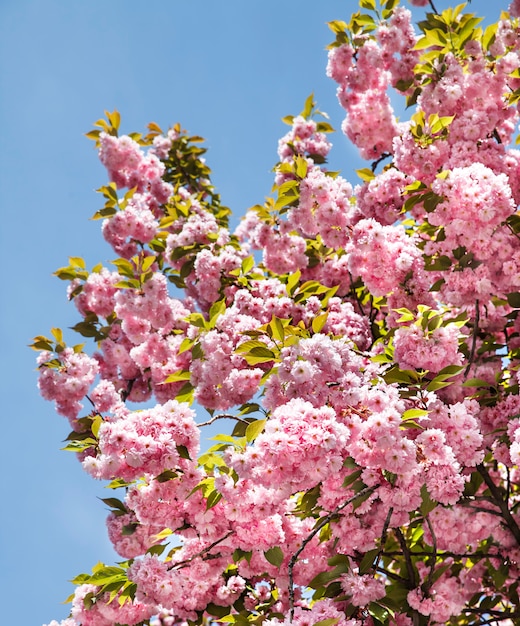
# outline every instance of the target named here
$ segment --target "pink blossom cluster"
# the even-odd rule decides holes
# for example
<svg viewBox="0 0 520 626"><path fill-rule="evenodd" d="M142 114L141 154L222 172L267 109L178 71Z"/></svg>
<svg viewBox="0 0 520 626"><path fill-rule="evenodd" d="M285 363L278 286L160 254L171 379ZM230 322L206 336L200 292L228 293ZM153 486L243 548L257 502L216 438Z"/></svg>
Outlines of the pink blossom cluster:
<svg viewBox="0 0 520 626"><path fill-rule="evenodd" d="M103 380L112 382L113 387L107 387L105 382L96 392L98 396L96 407L101 411L110 411L117 402L113 394L113 388L128 394L133 400L146 399L153 390L157 398L165 401L174 397L181 385L179 383L163 384L169 375L189 367L191 356L189 352L179 354L179 347L184 337L178 332L187 328L185 317L191 312L180 300L170 297L165 276L157 272L146 281L140 290L130 288L118 290L114 297L114 310L119 320L119 325L113 325L108 337L101 342L101 352L96 355L100 368L100 373Z"/></svg>
<svg viewBox="0 0 520 626"><path fill-rule="evenodd" d="M97 361L82 352L76 352L71 348L67 348L55 355L45 351L38 356L39 371L38 388L45 399L55 402L57 412L69 419L73 426L82 408L81 401L85 396L99 371ZM56 358L59 364L56 368L51 363Z"/></svg>
<svg viewBox="0 0 520 626"><path fill-rule="evenodd" d="M455 576L443 575L432 585L430 592L426 594L419 588L414 589L408 593L407 599L410 606L423 615L430 616L434 623L446 623L451 617L460 613L465 604L474 592L474 590L465 586L459 578ZM426 576L426 569L423 565L420 569L423 578Z"/></svg>
<svg viewBox="0 0 520 626"><path fill-rule="evenodd" d="M154 154L145 155L139 145L132 139L125 135L118 137L102 132L99 138L100 142L99 157L103 165L107 168L110 179L120 188L136 188L138 192L143 193L148 192L154 200L160 204L164 204L168 199L172 190L171 186L163 180L164 166Z"/></svg>
<svg viewBox="0 0 520 626"><path fill-rule="evenodd" d="M79 312L84 316L91 312L101 317L108 317L114 310L115 305L114 298L117 289L115 285L121 278L117 272L109 272L106 268L102 268L99 272L92 272L82 286L81 293L73 299ZM69 293L73 293L75 287L80 286L74 280L69 288Z"/></svg>
<svg viewBox="0 0 520 626"><path fill-rule="evenodd" d="M327 598L319 600L310 607L296 607L293 619L288 618L281 620L277 617L270 619L266 621L266 626L290 626L291 623L297 626L314 626L314 624L331 619L338 626L361 626L362 621L357 619L346 619L344 613L338 610L336 603L332 600Z"/></svg>
<svg viewBox="0 0 520 626"><path fill-rule="evenodd" d="M463 356L458 349L461 336L459 328L453 324L444 326L440 326L431 331L425 330L419 325L400 326L396 331L394 338L394 357L400 368L404 370L425 369L433 372L437 372L450 365L461 365L463 361Z"/></svg>
<svg viewBox="0 0 520 626"><path fill-rule="evenodd" d="M487 538L498 530L499 522L495 509L490 508L490 512L480 511L473 513L469 507L457 506L449 507L437 506L429 515L430 522L434 533L434 539L429 528L425 528L425 539L431 547L435 541L437 549L460 553L464 553L469 546L472 550L476 550L479 543Z"/></svg>
<svg viewBox="0 0 520 626"><path fill-rule="evenodd" d="M358 221L352 232L352 239L346 249L350 271L355 276L360 276L371 293L376 296L381 296L389 294L399 285L404 283L409 273L413 274L416 268L422 267L422 258L414 240L405 234L404 228L397 226L384 226L371 218Z"/></svg>
<svg viewBox="0 0 520 626"><path fill-rule="evenodd" d="M316 409L311 403L298 399L293 399L273 411L264 431L257 439L254 446L247 449L244 454L232 453L229 462L239 475L265 486L277 484L288 494L313 486L340 469L346 453L346 445L349 438L349 429L337 420L333 409L325 406Z"/></svg>
<svg viewBox="0 0 520 626"><path fill-rule="evenodd" d="M130 559L143 554L152 546L161 542L155 536L163 530L163 527L157 525L153 526L139 523L134 513L130 512L125 514L117 515L114 513L110 513L106 521L108 536L116 552L124 558Z"/></svg>
<svg viewBox="0 0 520 626"><path fill-rule="evenodd" d="M149 199L145 194L135 193L128 202L124 210L118 212L109 219L104 220L102 230L105 239L122 258L130 258L138 253L140 244L145 244L154 239L158 231L159 224L153 212L149 207Z"/></svg>
<svg viewBox="0 0 520 626"><path fill-rule="evenodd" d="M288 222L296 231L307 237L319 234L327 246L336 249L344 248L349 238L350 230L359 213L355 205L351 203L352 189L351 185L341 177L330 177L319 167L313 167L308 170L307 176L300 182L300 198L298 206L290 210L288 216Z"/></svg>
<svg viewBox="0 0 520 626"><path fill-rule="evenodd" d="M361 575L357 572L353 571L341 576L341 586L344 592L351 597L351 602L356 606L366 606L371 602L376 601L382 598L386 595L384 580L368 575Z"/></svg>
<svg viewBox="0 0 520 626"><path fill-rule="evenodd" d="M147 474L158 475L167 470L177 469L181 471L190 464L189 460L197 455L199 446L199 432L194 420L194 413L186 403L180 403L175 400L170 400L151 409L129 412L117 419L110 421L104 421L99 430L98 441L99 453L95 456L87 456L83 462L84 469L96 478L111 479L117 476L129 481ZM185 450L184 456L179 450L180 446ZM188 460L183 457L189 456Z"/></svg>
<svg viewBox="0 0 520 626"><path fill-rule="evenodd" d="M316 408L328 404L339 410L347 405L357 405L360 401L360 390L366 380L375 369L367 358L356 353L352 344L343 338L332 339L321 332L308 339L302 339L297 344L282 349L280 365L276 374L271 375L266 384L265 405L272 410L292 399L300 399L311 402ZM366 369L367 373L362 372Z"/></svg>
<svg viewBox="0 0 520 626"><path fill-rule="evenodd" d="M387 23L381 24L377 30L377 39L363 38L355 49L349 42L330 49L327 70L327 74L338 83L338 98L347 115L341 129L358 148L363 159L379 159L384 153L393 153L392 142L399 132L387 90L390 85L405 90L402 86L414 81L413 70L418 61L419 55L413 48L417 39L411 21L411 12L402 7L397 7Z"/></svg>
<svg viewBox="0 0 520 626"><path fill-rule="evenodd" d="M396 168L389 168L373 179L369 182L365 183L358 191L357 196L357 203L360 210L364 217L369 218L373 218L383 225L391 225L400 219L401 212L404 204L404 187L414 180Z"/></svg>
<svg viewBox="0 0 520 626"><path fill-rule="evenodd" d="M154 608L145 603L135 602L118 603L117 595L114 601L110 601L110 593L105 593L101 598L97 594L100 588L90 584L82 584L76 588L72 604L71 614L72 618L70 626L112 626L116 623L122 623L132 626L150 618L154 612ZM84 601L89 597L95 596L95 602ZM69 626L66 621L62 626Z"/></svg>
<svg viewBox="0 0 520 626"><path fill-rule="evenodd" d="M325 134L317 131L317 123L311 119L306 119L301 115L293 118L291 130L279 140L278 149L278 154L281 161L286 161L291 162L295 154L326 157L331 148L331 144L327 139Z"/></svg>
<svg viewBox="0 0 520 626"><path fill-rule="evenodd" d="M441 430L456 459L462 466L473 467L482 462L484 456L482 428L480 417L480 408L475 400L466 399L462 402L456 402L448 406L438 400L428 405L428 416L422 423L426 426Z"/></svg>

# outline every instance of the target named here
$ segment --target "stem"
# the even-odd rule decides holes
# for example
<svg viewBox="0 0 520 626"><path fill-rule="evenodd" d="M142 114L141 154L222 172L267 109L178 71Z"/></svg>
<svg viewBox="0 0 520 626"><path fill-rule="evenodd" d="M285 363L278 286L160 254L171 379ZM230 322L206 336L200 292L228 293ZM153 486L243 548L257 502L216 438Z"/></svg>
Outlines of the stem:
<svg viewBox="0 0 520 626"><path fill-rule="evenodd" d="M131 393L133 386L137 379L132 379L128 381L127 380L127 385L126 389L121 389L119 393L123 402L125 402Z"/></svg>
<svg viewBox="0 0 520 626"><path fill-rule="evenodd" d="M479 464L476 468L483 478L495 502L500 509L505 522L509 530L510 530L519 546L520 544L520 528L515 520L512 516L508 506L508 500L504 499L503 495L503 490L495 484L483 464Z"/></svg>
<svg viewBox="0 0 520 626"><path fill-rule="evenodd" d="M433 576L435 571L435 567L437 558L437 542L435 533L432 525L429 519L429 516L426 516L425 519L427 523L430 533L432 537L433 548L433 552L431 556L433 557L432 563L430 567L430 571L427 580L423 586L425 594L429 594L429 592L433 583Z"/></svg>
<svg viewBox="0 0 520 626"><path fill-rule="evenodd" d="M434 13L438 15L439 14L433 2L433 0L429 0L429 3Z"/></svg>
<svg viewBox="0 0 520 626"><path fill-rule="evenodd" d="M292 622L294 615L294 583L293 570L298 558L301 553L312 539L326 524L330 522L333 517L343 509L360 497L373 493L379 486L375 486L373 487L366 487L357 493L348 500L342 504L337 506L333 511L321 519L308 536L302 541L302 545L300 547L292 556L289 562L288 568L289 588L290 610L290 622Z"/></svg>
<svg viewBox="0 0 520 626"><path fill-rule="evenodd" d="M380 545L380 550L378 554L372 569L377 570L382 556L384 547L386 543L387 537L388 529L393 511L391 506L386 517L384 524L381 536Z"/></svg>

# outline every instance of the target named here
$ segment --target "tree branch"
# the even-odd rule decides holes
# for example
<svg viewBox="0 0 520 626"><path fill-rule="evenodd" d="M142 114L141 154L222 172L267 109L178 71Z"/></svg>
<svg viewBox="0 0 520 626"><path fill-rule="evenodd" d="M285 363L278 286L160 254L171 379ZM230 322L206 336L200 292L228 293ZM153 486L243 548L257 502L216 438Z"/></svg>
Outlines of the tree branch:
<svg viewBox="0 0 520 626"><path fill-rule="evenodd" d="M289 588L290 610L290 621L292 622L294 615L294 583L293 570L299 556L312 539L325 525L331 521L334 516L347 506L362 496L369 495L375 491L378 487L377 485L372 487L367 487L361 490L348 500L342 504L337 506L333 511L321 519L311 532L302 542L302 544L298 550L294 553L289 562L288 567Z"/></svg>

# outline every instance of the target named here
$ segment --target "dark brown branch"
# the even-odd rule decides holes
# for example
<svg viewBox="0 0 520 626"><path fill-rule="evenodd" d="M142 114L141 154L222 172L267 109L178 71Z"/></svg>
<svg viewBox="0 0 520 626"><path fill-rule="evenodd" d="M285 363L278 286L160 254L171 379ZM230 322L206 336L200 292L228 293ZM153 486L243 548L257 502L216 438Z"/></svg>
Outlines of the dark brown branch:
<svg viewBox="0 0 520 626"><path fill-rule="evenodd" d="M441 551L437 553L437 557L450 557L456 559L468 558L475 559L495 559L504 561L508 558L499 553L477 552L459 553L448 551ZM423 551L410 551L409 549L408 553L412 558L413 556L420 557L429 557L433 555L433 552ZM406 556L404 552L395 550L393 551L383 551L383 556L393 557L398 556Z"/></svg>
<svg viewBox="0 0 520 626"><path fill-rule="evenodd" d="M380 545L380 549L376 559L373 566L372 566L374 570L378 569L379 564L384 548L387 539L388 529L393 511L393 507L390 507L386 518L384 524L381 536Z"/></svg>
<svg viewBox="0 0 520 626"><path fill-rule="evenodd" d="M503 490L496 485L493 481L487 470L483 464L479 464L476 468L481 475L492 496L493 500L500 509L504 520L508 528L513 535L519 546L520 544L520 528L510 512L508 500L506 500Z"/></svg>
<svg viewBox="0 0 520 626"><path fill-rule="evenodd" d="M482 626L488 624L497 623L503 620L508 619L512 619L520 617L520 611L509 612L496 610L494 609L464 608L463 611L465 613L487 616L494 616L490 618L479 622L478 626Z"/></svg>

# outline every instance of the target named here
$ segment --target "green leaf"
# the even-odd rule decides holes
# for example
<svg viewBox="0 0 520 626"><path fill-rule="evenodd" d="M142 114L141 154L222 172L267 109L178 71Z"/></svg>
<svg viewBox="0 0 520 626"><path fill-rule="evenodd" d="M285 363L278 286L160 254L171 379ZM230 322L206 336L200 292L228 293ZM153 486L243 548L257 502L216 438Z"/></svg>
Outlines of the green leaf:
<svg viewBox="0 0 520 626"><path fill-rule="evenodd" d="M309 119L313 111L315 105L314 100L314 95L312 92L307 98L304 105L304 109L302 110L301 114L305 119Z"/></svg>
<svg viewBox="0 0 520 626"><path fill-rule="evenodd" d="M422 485L421 490L422 503L420 507L420 510L423 516L426 516L430 512L437 506L436 502L432 500L425 484Z"/></svg>
<svg viewBox="0 0 520 626"><path fill-rule="evenodd" d="M226 310L226 305L225 298L214 303L211 307L209 311L209 327L214 328L217 320L219 316L223 314Z"/></svg>
<svg viewBox="0 0 520 626"><path fill-rule="evenodd" d="M328 619L321 620L317 622L315 622L313 626L334 626L338 623L340 618L326 618Z"/></svg>
<svg viewBox="0 0 520 626"><path fill-rule="evenodd" d="M175 446L180 457L187 460L191 460L191 458L188 449L185 445L179 444Z"/></svg>
<svg viewBox="0 0 520 626"><path fill-rule="evenodd" d="M520 293L518 292L514 292L507 294L507 300L509 305L513 308L520 308Z"/></svg>
<svg viewBox="0 0 520 626"><path fill-rule="evenodd" d="M328 316L328 312L325 312L315 317L312 322L312 329L315 334L316 334L320 333L322 329L323 329L327 322Z"/></svg>
<svg viewBox="0 0 520 626"><path fill-rule="evenodd" d="M420 417L424 417L428 415L429 411L428 410L413 408L414 409L409 409L405 411L402 415L402 419L404 420L408 420L413 419Z"/></svg>
<svg viewBox="0 0 520 626"><path fill-rule="evenodd" d="M267 561L278 568L282 565L284 558L283 552L280 547L276 546L264 551L264 555Z"/></svg>
<svg viewBox="0 0 520 626"><path fill-rule="evenodd" d="M145 257L141 264L141 275L146 273L150 270L152 266L156 261L157 260L155 256L151 255L146 257Z"/></svg>
<svg viewBox="0 0 520 626"><path fill-rule="evenodd" d="M267 421L266 419L261 419L251 422L247 427L245 433L246 441L249 443L253 442L263 430L265 425Z"/></svg>
<svg viewBox="0 0 520 626"><path fill-rule="evenodd" d="M112 509L117 510L118 510L123 513L128 513L128 510L124 503L120 500L116 498L100 498L102 502L103 502Z"/></svg>
<svg viewBox="0 0 520 626"><path fill-rule="evenodd" d="M308 165L306 160L305 158L301 156L297 156L295 159L295 166L296 175L301 179L305 178L307 174Z"/></svg>
<svg viewBox="0 0 520 626"><path fill-rule="evenodd" d="M283 342L285 335L285 328L282 320L279 318L273 315L271 322L268 325L268 329L270 337L279 342Z"/></svg>
<svg viewBox="0 0 520 626"><path fill-rule="evenodd" d="M166 470L161 473L154 478L160 483L163 483L176 478L178 477L178 475L175 471L171 470Z"/></svg>
<svg viewBox="0 0 520 626"><path fill-rule="evenodd" d="M379 548L375 548L365 553L364 557L363 557L359 566L359 574L362 575L367 573L372 567L375 560L379 553Z"/></svg>
<svg viewBox="0 0 520 626"><path fill-rule="evenodd" d="M163 383L163 384L176 382L190 380L191 375L190 371L186 370L180 370L176 372L167 376Z"/></svg>
<svg viewBox="0 0 520 626"><path fill-rule="evenodd" d="M207 497L206 507L206 511L212 508L221 500L222 496L222 494L216 490L212 490Z"/></svg>
<svg viewBox="0 0 520 626"><path fill-rule="evenodd" d="M342 484L342 488L346 488L353 484L355 481L359 479L362 473L362 469L359 469L346 476Z"/></svg>
<svg viewBox="0 0 520 626"><path fill-rule="evenodd" d="M229 607L217 605L212 603L209 603L206 608L206 611L211 615L215 616L219 618L223 618L229 615ZM218 621L220 620L215 620Z"/></svg>
<svg viewBox="0 0 520 626"><path fill-rule="evenodd" d="M116 582L126 580L126 571L121 568L113 566L105 566L97 571L91 576L89 580L90 584L94 584L98 586L107 584L108 583Z"/></svg>
<svg viewBox="0 0 520 626"><path fill-rule="evenodd" d="M376 177L375 173L369 168L364 168L356 170L355 170L357 175L364 181L366 182L370 182L372 180Z"/></svg>
<svg viewBox="0 0 520 626"><path fill-rule="evenodd" d="M191 383L187 382L182 387L176 395L175 397L178 402L186 402L191 405L194 395L194 388Z"/></svg>
<svg viewBox="0 0 520 626"><path fill-rule="evenodd" d="M139 525L139 523L138 522L134 522L123 526L121 530L122 537L123 536L129 536L133 535L136 531Z"/></svg>
<svg viewBox="0 0 520 626"><path fill-rule="evenodd" d="M243 275L247 275L250 271L254 267L255 263L254 257L252 255L247 257L242 261L241 266L241 271Z"/></svg>

